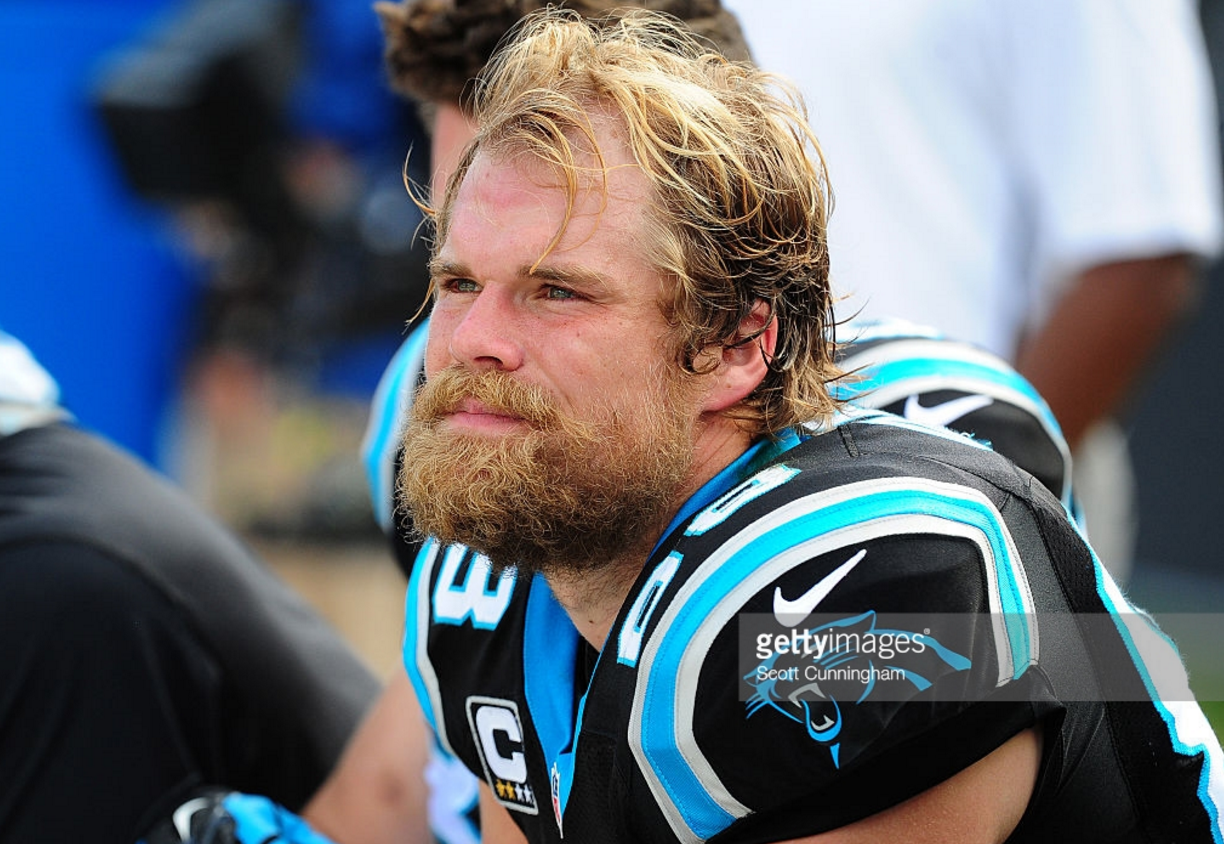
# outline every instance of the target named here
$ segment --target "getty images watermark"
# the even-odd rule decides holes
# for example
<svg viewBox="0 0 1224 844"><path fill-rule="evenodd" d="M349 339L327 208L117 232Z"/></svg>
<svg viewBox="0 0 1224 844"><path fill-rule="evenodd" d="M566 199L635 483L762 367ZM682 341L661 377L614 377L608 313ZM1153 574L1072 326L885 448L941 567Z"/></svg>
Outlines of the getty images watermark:
<svg viewBox="0 0 1224 844"><path fill-rule="evenodd" d="M892 664L907 656L924 654L928 647L928 633L896 631L852 631L833 628L817 629L804 628L782 633L763 632L755 634L755 657L758 661L752 672L754 680L813 681L851 680L863 683L906 679L907 671ZM853 653L863 665L842 667L842 658Z"/></svg>
<svg viewBox="0 0 1224 844"><path fill-rule="evenodd" d="M770 613L739 616L739 700L758 705L817 701L859 704L868 701L944 700L1030 700L1047 694L1050 683L1058 687L1061 699L1106 701L1187 700L1194 698L1179 651L1168 635L1169 631L1187 644L1224 641L1224 616L1213 614L1161 616L1158 620L1141 613L1053 614L891 614L869 611L856 614L815 614L799 619ZM1220 689L1207 690L1218 700Z"/></svg>

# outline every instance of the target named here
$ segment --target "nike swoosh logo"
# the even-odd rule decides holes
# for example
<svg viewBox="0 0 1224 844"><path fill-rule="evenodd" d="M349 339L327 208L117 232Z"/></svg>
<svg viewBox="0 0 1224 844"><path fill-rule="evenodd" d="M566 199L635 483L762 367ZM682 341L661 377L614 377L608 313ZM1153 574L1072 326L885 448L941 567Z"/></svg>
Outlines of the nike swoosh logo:
<svg viewBox="0 0 1224 844"><path fill-rule="evenodd" d="M922 405L915 394L907 398L903 413L906 419L918 423L936 427L948 427L953 423L972 412L985 407L993 403L993 398L981 394L965 396L928 407Z"/></svg>
<svg viewBox="0 0 1224 844"><path fill-rule="evenodd" d="M808 617L819 604L864 557L867 549L861 549L858 553L828 574L797 599L789 600L782 595L780 586L775 588L773 609L776 620L784 627L795 627Z"/></svg>

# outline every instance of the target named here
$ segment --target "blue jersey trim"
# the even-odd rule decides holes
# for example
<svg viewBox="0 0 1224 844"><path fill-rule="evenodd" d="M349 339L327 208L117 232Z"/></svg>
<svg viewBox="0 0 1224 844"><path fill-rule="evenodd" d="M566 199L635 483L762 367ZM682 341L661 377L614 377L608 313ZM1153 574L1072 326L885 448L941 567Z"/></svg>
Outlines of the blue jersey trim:
<svg viewBox="0 0 1224 844"><path fill-rule="evenodd" d="M368 424L361 446L361 452L376 521L385 532L393 530L394 464L399 442L399 433L408 413L416 381L423 367L423 361L428 332L428 321L421 324L405 341L396 352L380 380L373 396Z"/></svg>
<svg viewBox="0 0 1224 844"><path fill-rule="evenodd" d="M542 574L536 574L531 582L524 625L523 650L524 693L528 711L544 753L554 794L563 815L572 785L576 745L574 737L580 733L582 709L575 720L573 706L574 672L581 638L564 609L556 600Z"/></svg>
<svg viewBox="0 0 1224 844"><path fill-rule="evenodd" d="M787 429L774 440L761 440L755 443L738 458L708 482L684 504L664 535L699 511L708 507L737 484L752 476L759 467L771 462L780 455L800 444L801 438L793 429Z"/></svg>
<svg viewBox="0 0 1224 844"><path fill-rule="evenodd" d="M437 721L432 704L433 698L418 665L418 658L429 659L421 656L421 646L424 642L421 636L422 626L419 616L422 611L422 596L428 594L429 585L428 581L433 562L436 558L439 548L437 540L430 538L424 544L415 559L406 589L405 608L405 621L403 637L402 662L415 691L425 717L435 735L439 735ZM431 602L426 600L423 611L432 615ZM427 616L424 627L427 631L429 620Z"/></svg>
<svg viewBox="0 0 1224 844"><path fill-rule="evenodd" d="M262 795L233 792L224 797L222 804L233 820L235 826L233 834L239 842L283 842L287 844L334 844L333 840L318 832L302 817ZM206 831L201 840L213 840L214 836ZM216 838L230 838L223 833L219 833ZM216 829L210 825L210 831L216 833Z"/></svg>
<svg viewBox="0 0 1224 844"><path fill-rule="evenodd" d="M863 370L864 378L853 384L838 385L838 392L842 397L852 399L860 394L913 379L930 378L933 372L953 383L958 379L988 383L1021 394L1041 412L1043 422L1052 430L1060 432L1060 428L1044 400L1028 382L1012 370L999 369L968 361L936 357L884 362L876 365L870 365Z"/></svg>
<svg viewBox="0 0 1224 844"><path fill-rule="evenodd" d="M749 447L743 454L708 481L683 504L655 545L652 554L680 524L707 507L740 482L751 475L756 467L772 461L776 457L799 444L802 440L793 429L787 429L775 440L760 440Z"/></svg>

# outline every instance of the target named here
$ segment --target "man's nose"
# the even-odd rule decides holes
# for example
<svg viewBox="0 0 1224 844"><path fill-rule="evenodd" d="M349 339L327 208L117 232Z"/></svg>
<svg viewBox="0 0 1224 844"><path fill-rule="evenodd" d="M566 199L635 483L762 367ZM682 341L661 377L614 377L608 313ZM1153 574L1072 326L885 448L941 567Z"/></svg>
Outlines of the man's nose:
<svg viewBox="0 0 1224 844"><path fill-rule="evenodd" d="M523 363L522 345L516 340L520 328L512 300L498 292L485 290L473 298L470 305L456 324L449 339L448 348L451 356L455 361L477 370L515 371Z"/></svg>

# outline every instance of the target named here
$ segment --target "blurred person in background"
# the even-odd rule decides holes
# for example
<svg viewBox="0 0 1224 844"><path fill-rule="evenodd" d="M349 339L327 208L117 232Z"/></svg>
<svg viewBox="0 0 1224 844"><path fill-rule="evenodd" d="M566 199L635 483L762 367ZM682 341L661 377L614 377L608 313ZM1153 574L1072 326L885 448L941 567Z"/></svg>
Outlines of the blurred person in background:
<svg viewBox="0 0 1224 844"><path fill-rule="evenodd" d="M94 114L113 165L132 194L149 203L147 214L178 234L179 258L203 277L190 299L192 322L175 326L188 353L175 372L186 382L183 406L161 464L229 523L245 533L351 539L375 536L349 454L359 435L361 414L382 367L403 336L399 302L420 297L424 288L423 252L411 243L422 216L402 190L403 150L422 134L415 115L382 81L380 28L366 6L338 0L183 0L96 62L89 80Z"/></svg>
<svg viewBox="0 0 1224 844"><path fill-rule="evenodd" d="M5 323L54 370L73 407L107 436L186 486L234 523L261 523L274 530L374 536L356 470L351 473L357 512L338 512L344 489L329 488L332 504L323 506L296 489L269 490L265 478L292 475L271 464L268 429L327 429L333 404L351 403L356 441L363 407L383 366L401 338L401 315L385 303L418 296L425 281L419 251L409 248L420 214L403 193L400 177L405 141L419 132L414 113L389 92L382 80L381 33L367 6L340 0L118 0L104 4L67 0L0 4L0 103L7 132L0 146L8 165L0 179L10 203L0 243L12 281L0 286ZM293 455L322 464L327 444L311 449L299 435ZM232 463L263 461L260 474L219 466L218 454ZM248 422L261 440L233 459ZM234 474L254 490L224 488ZM314 505L313 522L293 512ZM200 423L203 406L218 430ZM319 472L321 488L333 475Z"/></svg>
<svg viewBox="0 0 1224 844"><path fill-rule="evenodd" d="M892 0L868 5L821 0L727 0L741 21L759 65L793 79L805 94L811 122L827 153L838 202L830 222L831 254L840 315L901 316L996 353L1015 364L1050 404L1076 456L1076 481L1095 548L1115 575L1124 580L1131 569L1136 515L1124 434L1116 422L1165 343L1192 309L1202 264L1220 251L1222 224L1218 129L1210 69L1194 0L999 0Z"/></svg>
<svg viewBox="0 0 1224 844"><path fill-rule="evenodd" d="M203 789L221 784L273 794L287 806L300 807L333 767L351 733L378 693L379 682L329 625L219 524L201 512L180 490L126 452L80 426L60 404L57 384L17 339L0 331L0 731L4 749L0 757L0 842L53 844L131 841L150 823Z"/></svg>

